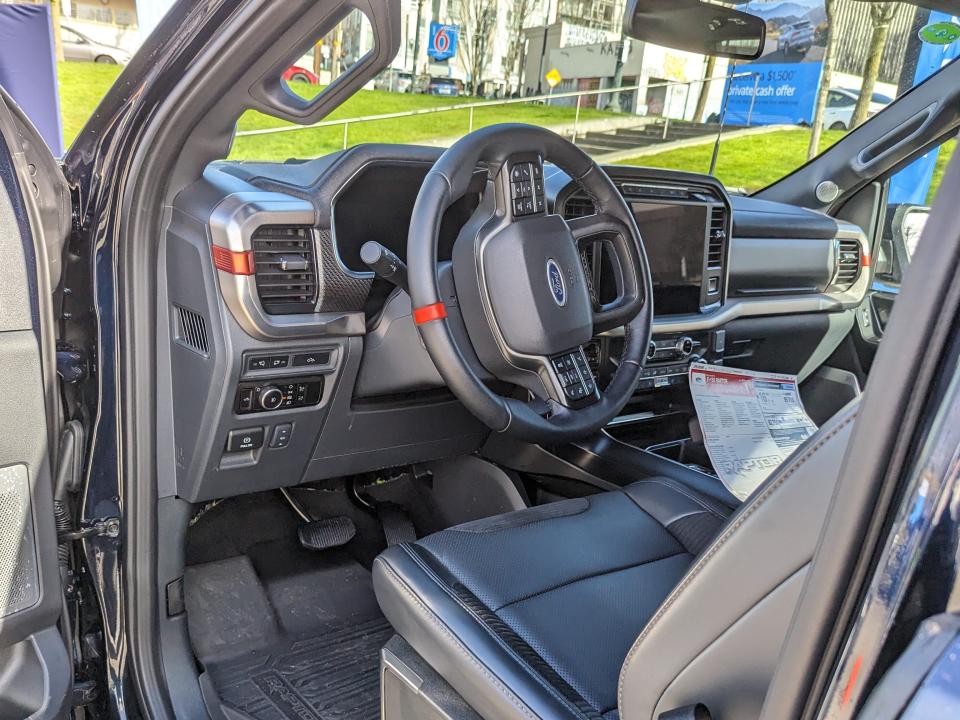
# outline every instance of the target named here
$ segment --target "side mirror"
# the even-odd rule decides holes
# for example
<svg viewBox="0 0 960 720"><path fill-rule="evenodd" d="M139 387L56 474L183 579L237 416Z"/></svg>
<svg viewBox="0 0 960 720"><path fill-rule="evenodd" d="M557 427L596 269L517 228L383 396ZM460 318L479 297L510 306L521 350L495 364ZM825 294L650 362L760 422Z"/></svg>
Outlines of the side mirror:
<svg viewBox="0 0 960 720"><path fill-rule="evenodd" d="M762 18L721 5L704 3L699 0L627 0L624 21L624 33L636 39L676 49L709 55L745 60L754 60L761 56L765 42L766 25Z"/></svg>
<svg viewBox="0 0 960 720"><path fill-rule="evenodd" d="M914 253L930 213L930 207L904 204L897 207L891 224L894 242L902 247L906 254L906 260L909 261Z"/></svg>

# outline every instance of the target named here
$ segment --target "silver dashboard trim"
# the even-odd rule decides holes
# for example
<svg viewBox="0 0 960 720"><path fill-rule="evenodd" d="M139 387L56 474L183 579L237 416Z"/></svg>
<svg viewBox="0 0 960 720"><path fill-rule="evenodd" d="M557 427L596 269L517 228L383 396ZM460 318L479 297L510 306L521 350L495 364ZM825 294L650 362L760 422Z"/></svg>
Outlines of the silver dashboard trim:
<svg viewBox="0 0 960 720"><path fill-rule="evenodd" d="M362 311L270 315L265 312L259 300L255 276L236 275L217 269L217 276L224 301L237 323L252 337L263 340L303 338L331 335L344 336L365 334L365 319ZM235 252L246 252L252 249L251 236L257 228L266 224L286 224L303 225L314 228L313 240L316 246L317 241L315 209L308 201L273 192L242 192L229 195L219 202L210 214L209 225L212 243ZM320 258L320 249L315 247L316 256Z"/></svg>
<svg viewBox="0 0 960 720"><path fill-rule="evenodd" d="M744 299L728 300L720 309L701 315L662 316L654 320L652 329L655 334L684 333L714 329L739 318L775 315L841 311L846 306L836 298L825 294L756 299ZM623 336L623 328L616 328L603 334L605 336Z"/></svg>

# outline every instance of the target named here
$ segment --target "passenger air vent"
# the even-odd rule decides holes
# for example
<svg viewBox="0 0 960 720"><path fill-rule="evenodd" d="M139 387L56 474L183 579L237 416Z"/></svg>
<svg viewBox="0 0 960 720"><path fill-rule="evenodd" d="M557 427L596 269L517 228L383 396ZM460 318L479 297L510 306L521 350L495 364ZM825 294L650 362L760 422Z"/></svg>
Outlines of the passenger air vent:
<svg viewBox="0 0 960 720"><path fill-rule="evenodd" d="M854 283L859 275L861 263L860 243L855 240L839 240L837 247L836 264L836 271L833 286L845 290L850 288Z"/></svg>
<svg viewBox="0 0 960 720"><path fill-rule="evenodd" d="M563 218L569 220L586 216L593 215L596 211L593 202L588 198L582 195L572 195L564 202Z"/></svg>
<svg viewBox="0 0 960 720"><path fill-rule="evenodd" d="M173 305L176 318L175 337L176 342L204 356L208 356L208 338L205 320L200 314L180 306Z"/></svg>
<svg viewBox="0 0 960 720"><path fill-rule="evenodd" d="M252 247L254 252L255 274L258 296L266 313L276 315L313 312L317 299L318 287L313 229L308 227L286 226L262 226L255 231L252 237Z"/></svg>
<svg viewBox="0 0 960 720"><path fill-rule="evenodd" d="M711 208L707 257L707 267L711 270L717 270L722 269L725 251L727 232L727 226L726 209L722 206L716 205Z"/></svg>

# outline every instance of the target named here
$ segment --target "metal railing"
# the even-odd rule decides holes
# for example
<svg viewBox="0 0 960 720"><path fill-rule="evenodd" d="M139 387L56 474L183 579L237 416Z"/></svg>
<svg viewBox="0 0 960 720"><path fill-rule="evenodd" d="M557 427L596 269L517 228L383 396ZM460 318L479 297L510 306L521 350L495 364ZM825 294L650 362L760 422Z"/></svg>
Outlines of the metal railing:
<svg viewBox="0 0 960 720"><path fill-rule="evenodd" d="M684 103L683 118L688 113L690 96L689 87L698 84L708 84L717 80L730 81L744 77L754 77L754 88L746 125L750 126L760 75L754 72L742 72L686 81L671 81L587 90L556 92L531 96L495 100L460 103L396 112L319 121L308 125L289 125L276 127L237 131L234 137L247 137L343 126L342 147L347 149L350 125L455 111L468 111L467 133L472 132L474 124L474 111L478 108L489 108L515 104L534 103L550 105L557 100L576 98L572 139L575 143L579 133L581 109L584 97L607 95L617 95L634 91L683 86L689 86ZM664 139L669 131L669 116L665 121ZM617 112L611 116L628 117L631 113Z"/></svg>

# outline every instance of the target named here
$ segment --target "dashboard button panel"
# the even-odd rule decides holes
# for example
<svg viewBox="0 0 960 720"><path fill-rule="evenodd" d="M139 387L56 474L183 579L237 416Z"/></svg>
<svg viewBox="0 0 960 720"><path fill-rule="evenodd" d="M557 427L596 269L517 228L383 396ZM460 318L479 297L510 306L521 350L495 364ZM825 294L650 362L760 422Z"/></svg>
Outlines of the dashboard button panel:
<svg viewBox="0 0 960 720"><path fill-rule="evenodd" d="M237 390L234 408L236 413L241 415L252 413L301 408L319 404L323 393L324 379L321 375L317 377L273 378L269 381L241 383Z"/></svg>

